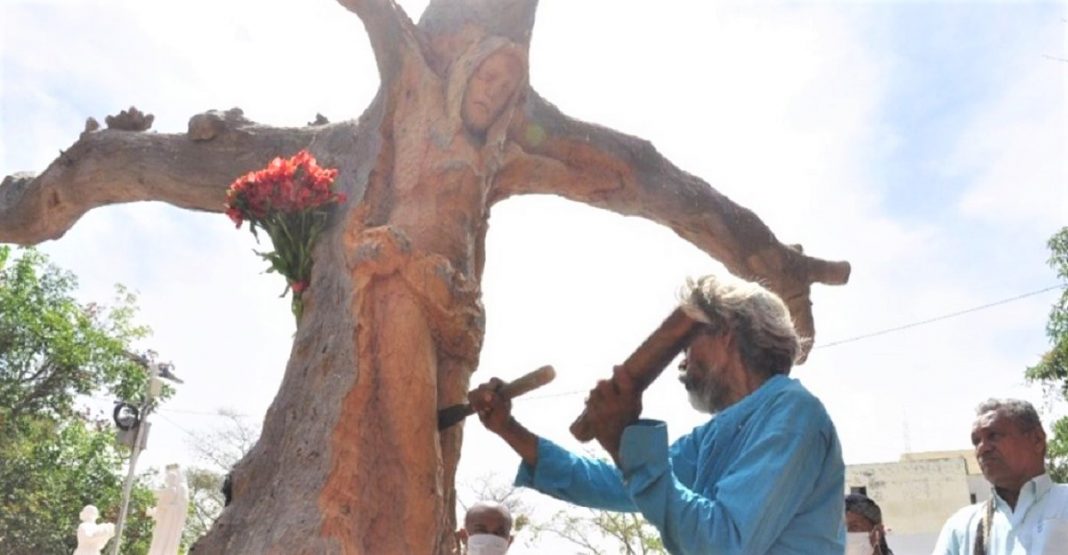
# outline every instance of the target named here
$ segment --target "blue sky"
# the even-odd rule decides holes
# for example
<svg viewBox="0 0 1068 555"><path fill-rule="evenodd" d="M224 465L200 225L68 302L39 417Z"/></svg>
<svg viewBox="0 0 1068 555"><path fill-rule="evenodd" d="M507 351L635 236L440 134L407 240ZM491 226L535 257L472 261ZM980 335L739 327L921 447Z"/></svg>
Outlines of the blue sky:
<svg viewBox="0 0 1068 555"><path fill-rule="evenodd" d="M851 260L854 270L849 286L814 290L818 349L794 374L824 401L836 422L849 463L895 460L903 450L966 449L972 408L986 396L1019 396L1040 402L1040 389L1023 384L1022 371L1047 347L1043 326L1056 291L917 328L826 348L820 344L946 314L1057 284L1046 264L1045 240L1068 220L1066 71L1066 25L1064 4L1011 2L762 2L758 4L666 1L655 11L642 2L544 0L540 8L531 55L533 87L570 115L647 138L674 163L760 214L784 242L802 242L814 255ZM163 3L126 0L17 0L0 6L0 173L42 169L78 136L86 116L103 117L133 104L155 114L158 132L182 132L191 114L240 105L255 122L299 126L321 111L333 120L358 116L375 92L376 74L360 22L332 2L252 1ZM566 429L594 380L606 375L667 314L684 276L712 271L717 265L664 228L556 199L535 197L505 201L493 209L483 287L489 328L479 376L515 376L546 363L557 365L559 379L516 409L532 428L571 447ZM228 406L259 421L281 380L293 326L277 278L264 275L251 238L220 215L187 213L152 202L95 210L64 237L41 248L80 276L85 300L106 298L116 281L141 292L144 321L156 330L149 342L187 381L158 422L145 464L190 460L189 437L211 429L220 420L204 413ZM510 472L516 457L476 426L469 426L460 477ZM702 420L683 403L678 383L666 375L647 394L646 415L666 419L674 436ZM257 77L290 66L323 75L322 87L307 87L282 79L262 87ZM417 15L420 2L400 2Z"/></svg>

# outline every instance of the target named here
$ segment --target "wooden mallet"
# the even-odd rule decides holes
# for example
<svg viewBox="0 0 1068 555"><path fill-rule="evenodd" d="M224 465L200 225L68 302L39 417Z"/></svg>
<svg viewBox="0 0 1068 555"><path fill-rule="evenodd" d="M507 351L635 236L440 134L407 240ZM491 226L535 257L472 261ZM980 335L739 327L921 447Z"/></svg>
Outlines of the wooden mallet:
<svg viewBox="0 0 1068 555"><path fill-rule="evenodd" d="M701 323L691 318L680 308L676 308L661 324L622 364L625 371L632 377L639 392L644 390L656 379L679 352L686 348L699 328ZM587 419L587 413L585 410L570 427L571 434L580 441L586 442L594 438L594 431Z"/></svg>

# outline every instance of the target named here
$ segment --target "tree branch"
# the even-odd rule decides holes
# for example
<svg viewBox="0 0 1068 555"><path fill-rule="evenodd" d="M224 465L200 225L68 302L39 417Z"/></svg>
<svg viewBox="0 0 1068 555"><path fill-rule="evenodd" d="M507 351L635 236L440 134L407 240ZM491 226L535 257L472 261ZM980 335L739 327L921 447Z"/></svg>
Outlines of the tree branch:
<svg viewBox="0 0 1068 555"><path fill-rule="evenodd" d="M517 147L511 149L495 184L493 203L514 194L541 193L554 194L626 215L640 216L662 224L721 262L734 274L761 282L780 295L790 308L799 332L809 338L813 334L808 296L810 283L844 284L849 278L849 265L845 262L832 262L803 255L799 246L785 246L753 212L735 203L699 178L680 170L658 152L649 142L602 127L570 119L534 92L530 90L524 115L512 127L510 137Z"/></svg>
<svg viewBox="0 0 1068 555"><path fill-rule="evenodd" d="M472 24L481 28L488 34L505 37L519 44L529 45L535 18L538 0L431 0L419 23L419 27L429 35L435 37L461 32L466 25Z"/></svg>
<svg viewBox="0 0 1068 555"><path fill-rule="evenodd" d="M86 132L40 175L18 174L6 177L0 186L0 241L27 245L61 237L87 210L103 205L146 200L164 201L179 207L216 212L222 212L226 188L238 175L264 166L272 157L289 154L340 133L354 133L352 123L299 128L276 128L258 125L243 118L238 109L223 113L211 111L193 117L186 134L160 134L110 129Z"/></svg>
<svg viewBox="0 0 1068 555"><path fill-rule="evenodd" d="M363 23L374 53L382 82L386 83L396 74L403 57L403 49L407 48L414 52L425 52L425 41L420 30L416 27L401 7L393 0L337 0L340 4L357 15Z"/></svg>

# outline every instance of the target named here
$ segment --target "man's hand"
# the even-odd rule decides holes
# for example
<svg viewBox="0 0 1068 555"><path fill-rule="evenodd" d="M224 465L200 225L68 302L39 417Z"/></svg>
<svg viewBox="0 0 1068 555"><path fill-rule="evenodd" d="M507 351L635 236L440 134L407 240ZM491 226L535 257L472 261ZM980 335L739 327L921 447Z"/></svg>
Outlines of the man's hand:
<svg viewBox="0 0 1068 555"><path fill-rule="evenodd" d="M612 457L618 466L620 462L619 457L619 450L622 432L628 426L634 423L640 416L642 409L641 392L637 388L633 379L622 366L615 366L612 380L600 380L591 392L586 404L587 418L593 429L595 438Z"/></svg>
<svg viewBox="0 0 1068 555"><path fill-rule="evenodd" d="M478 415L480 420L485 427L505 440L528 465L533 468L537 465L538 438L515 420L511 413L512 407L511 400L500 395L499 391L505 384L501 379L491 378L489 382L482 384L468 394L468 401Z"/></svg>
<svg viewBox="0 0 1068 555"><path fill-rule="evenodd" d="M500 436L505 432L511 418L512 401L499 394L500 389L506 384L498 378L494 377L488 382L481 384L475 390L468 392L468 401L475 410L484 426L491 431Z"/></svg>

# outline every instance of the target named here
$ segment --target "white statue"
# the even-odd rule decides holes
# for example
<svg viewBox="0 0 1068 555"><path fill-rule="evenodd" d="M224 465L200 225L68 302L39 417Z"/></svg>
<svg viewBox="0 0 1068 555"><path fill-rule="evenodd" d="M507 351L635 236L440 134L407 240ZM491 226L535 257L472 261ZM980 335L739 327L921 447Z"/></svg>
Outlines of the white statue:
<svg viewBox="0 0 1068 555"><path fill-rule="evenodd" d="M79 514L81 522L76 530L77 546L72 555L99 555L101 550L114 535L114 523L97 523L96 521L99 516L98 509L92 505L86 505Z"/></svg>
<svg viewBox="0 0 1068 555"><path fill-rule="evenodd" d="M155 520L151 544L147 555L177 555L187 516L189 496L188 489L184 475L176 464L166 466L165 483L164 487L156 492L157 501L156 506L148 509L147 515Z"/></svg>

